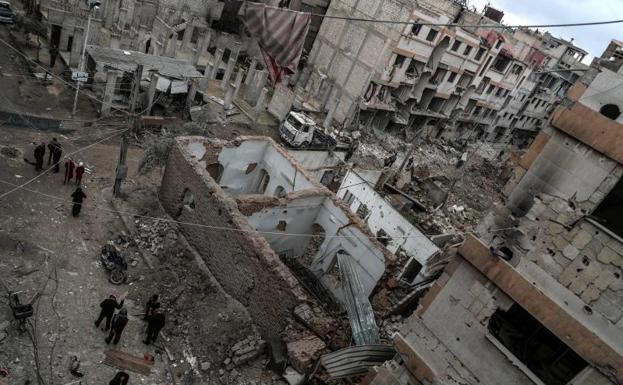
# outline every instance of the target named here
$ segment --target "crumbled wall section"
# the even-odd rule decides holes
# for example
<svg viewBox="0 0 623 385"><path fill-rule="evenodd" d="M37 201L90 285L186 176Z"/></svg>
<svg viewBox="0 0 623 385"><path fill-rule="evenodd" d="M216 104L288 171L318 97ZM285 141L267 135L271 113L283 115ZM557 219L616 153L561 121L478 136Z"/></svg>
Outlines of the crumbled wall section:
<svg viewBox="0 0 623 385"><path fill-rule="evenodd" d="M171 152L162 181L159 197L163 206L171 216L183 222L198 223L206 226L181 225L182 231L192 246L199 252L214 275L226 291L245 306L264 335L273 335L282 331L291 315L291 311L298 302L305 299L304 293L286 266L281 263L279 259L262 236L255 232L247 223L246 217L239 211L234 200L227 195L223 191L209 175L206 169L199 166L197 160L191 163L189 155L184 153L181 144L185 139L178 139ZM186 188L190 189L195 197L195 208L183 207L182 197ZM212 229L204 226L233 229L229 231Z"/></svg>
<svg viewBox="0 0 623 385"><path fill-rule="evenodd" d="M615 349L620 349L621 344L617 337L619 333L609 328L608 340L604 339L602 329L602 336L597 335L592 325L588 327L577 319L575 314L562 307L551 298L534 283L529 281L506 262L493 256L488 247L475 237L469 235L459 249L459 254L470 263L510 297L541 322L549 330L556 335L577 353L590 363L604 370L604 374L623 383L623 356ZM593 322L600 322L598 315L594 315Z"/></svg>

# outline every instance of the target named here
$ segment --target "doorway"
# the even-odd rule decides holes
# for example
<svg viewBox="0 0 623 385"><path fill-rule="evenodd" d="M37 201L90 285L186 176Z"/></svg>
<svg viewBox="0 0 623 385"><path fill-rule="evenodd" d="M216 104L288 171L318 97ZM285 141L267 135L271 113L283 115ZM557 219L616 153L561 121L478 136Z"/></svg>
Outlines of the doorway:
<svg viewBox="0 0 623 385"><path fill-rule="evenodd" d="M51 46L53 46L60 47L60 43L61 33L62 27L58 25L52 25L51 28L50 42Z"/></svg>

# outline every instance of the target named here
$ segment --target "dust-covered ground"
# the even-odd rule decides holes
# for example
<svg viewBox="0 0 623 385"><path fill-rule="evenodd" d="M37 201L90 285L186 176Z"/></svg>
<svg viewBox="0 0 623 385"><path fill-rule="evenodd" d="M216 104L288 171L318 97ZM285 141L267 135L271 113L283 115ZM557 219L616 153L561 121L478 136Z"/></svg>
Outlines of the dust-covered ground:
<svg viewBox="0 0 623 385"><path fill-rule="evenodd" d="M47 173L39 174L23 158L32 161L32 142L51 136L46 133L29 129L4 127L1 136L0 167L0 277L8 290L17 291L23 303L34 299L35 314L29 320L26 333L20 333L12 315L4 288L0 301L0 367L10 369L10 383L66 384L76 379L68 371L69 356L76 355L81 360L82 384L107 383L118 369L103 363L105 350L111 348L104 341L106 334L92 325L99 312L99 303L111 293L124 298L130 319L117 348L138 357L153 355L156 360L149 377L130 372L132 383L160 384L206 382L271 384L283 380L264 370L265 356L260 355L238 367L232 364L232 346L241 341L260 350L261 342L244 307L227 295L197 257L189 250L173 224L155 218L168 218L161 210L157 197L161 169L157 168L143 177L136 174L142 150L131 147L128 154L129 177L123 186L123 198L112 201L111 191L118 150L118 137L93 145L97 139L107 137L107 132L94 132L86 138L78 132L72 136L78 139L58 137L67 153L90 147L73 155L76 160L85 162L88 170L82 184L87 196L80 216L75 218L70 215L70 195L75 189L74 185L64 185L62 174ZM160 294L167 321L159 341L154 345L144 346L145 324L142 318L144 303L154 293ZM123 254L129 264L127 283L119 286L111 284L99 260L101 246L111 241ZM30 182L21 189L13 190L26 182Z"/></svg>

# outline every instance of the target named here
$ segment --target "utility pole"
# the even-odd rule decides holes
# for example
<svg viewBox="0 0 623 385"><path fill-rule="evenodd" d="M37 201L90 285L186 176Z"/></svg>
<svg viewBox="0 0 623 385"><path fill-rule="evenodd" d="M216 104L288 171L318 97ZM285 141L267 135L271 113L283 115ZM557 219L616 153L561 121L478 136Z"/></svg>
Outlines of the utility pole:
<svg viewBox="0 0 623 385"><path fill-rule="evenodd" d="M90 31L91 17L92 19L92 11L100 9L101 2L96 0L84 0L89 8L88 15L87 26L82 48L82 50L79 62L79 72L84 72L85 59L85 55L86 47L88 42L88 38ZM80 79L76 79L76 88L73 106L72 111L72 117L74 117L76 113L77 109L78 98L80 86L83 80Z"/></svg>
<svg viewBox="0 0 623 385"><path fill-rule="evenodd" d="M116 170L114 186L113 187L113 195L118 198L121 194L121 187L122 181L126 178L128 170L126 162L127 156L129 132L135 133L136 121L136 116L135 112L138 95L140 91L140 82L143 70L143 65L138 64L136 70L135 70L130 102L130 106L128 120L128 126L129 130L125 131L121 138L119 158Z"/></svg>

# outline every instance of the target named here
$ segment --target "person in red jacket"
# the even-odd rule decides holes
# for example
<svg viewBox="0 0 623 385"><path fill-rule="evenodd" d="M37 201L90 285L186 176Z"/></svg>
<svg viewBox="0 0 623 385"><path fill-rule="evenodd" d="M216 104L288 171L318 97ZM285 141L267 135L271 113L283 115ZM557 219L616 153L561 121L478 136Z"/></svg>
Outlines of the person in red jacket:
<svg viewBox="0 0 623 385"><path fill-rule="evenodd" d="M76 185L78 185L81 183L82 177L85 171L85 168L83 162L80 162L78 166L75 171L76 173Z"/></svg>

